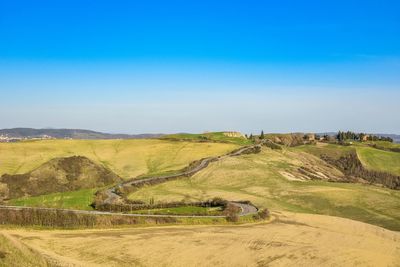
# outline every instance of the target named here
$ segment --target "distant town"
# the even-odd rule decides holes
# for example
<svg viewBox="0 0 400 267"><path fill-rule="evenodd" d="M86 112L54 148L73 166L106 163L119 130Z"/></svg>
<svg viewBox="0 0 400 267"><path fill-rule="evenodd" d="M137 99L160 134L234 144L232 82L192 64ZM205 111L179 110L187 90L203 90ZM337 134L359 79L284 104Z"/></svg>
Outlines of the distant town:
<svg viewBox="0 0 400 267"><path fill-rule="evenodd" d="M44 140L51 139L55 139L57 138L48 135L44 135L31 137L11 137L7 135L0 135L0 142L17 142L27 140ZM73 139L71 138L63 138L66 139Z"/></svg>

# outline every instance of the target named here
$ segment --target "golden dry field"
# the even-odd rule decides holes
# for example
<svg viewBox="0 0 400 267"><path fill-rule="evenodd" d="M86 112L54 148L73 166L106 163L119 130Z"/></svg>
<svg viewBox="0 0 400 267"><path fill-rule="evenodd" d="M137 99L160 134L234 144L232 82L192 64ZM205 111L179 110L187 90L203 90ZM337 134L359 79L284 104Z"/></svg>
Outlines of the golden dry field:
<svg viewBox="0 0 400 267"><path fill-rule="evenodd" d="M25 250L34 256L38 267L44 259L58 266L258 266L400 266L400 233L348 219L318 215L285 213L274 213L270 222L266 223L232 226L173 226L102 230L41 230L5 229L0 231L4 238L13 239L14 251ZM8 250L0 246L0 250Z"/></svg>

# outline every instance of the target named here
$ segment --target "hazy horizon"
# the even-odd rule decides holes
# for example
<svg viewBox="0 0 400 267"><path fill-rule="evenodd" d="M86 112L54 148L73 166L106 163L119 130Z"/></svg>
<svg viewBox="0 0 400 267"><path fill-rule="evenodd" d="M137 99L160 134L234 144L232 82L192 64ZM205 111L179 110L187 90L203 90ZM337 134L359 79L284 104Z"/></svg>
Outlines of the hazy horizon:
<svg viewBox="0 0 400 267"><path fill-rule="evenodd" d="M37 3L26 1L0 2L0 128L28 127L37 128L79 128L114 133L159 133L234 130L246 133L269 132L321 132L343 130L362 132L400 134L400 4L394 0L376 3L351 1L337 1L333 3L284 1L277 3L258 1L205 1L194 3L183 1L151 1L144 3L98 1L89 5L82 5L80 1L44 1Z"/></svg>
<svg viewBox="0 0 400 267"><path fill-rule="evenodd" d="M42 128L24 127L14 127L12 128L0 128L0 130L25 129L24 128L28 129L43 130L85 130L103 133L106 134L124 134L129 135L152 134L160 134L164 135L182 133L195 134L211 132L224 132L237 131L243 133L241 134L246 134L251 135L249 134L257 135L261 133L261 131L267 134L276 134L299 133L305 133L326 134L334 134L340 131L348 131L348 129L343 129L328 131L318 131L298 132L294 131L286 132L269 132L262 129L257 131L249 131L251 132L240 131L236 129L223 129L208 131L204 131L192 132L188 131L174 132L127 132L105 131L93 129L81 128L64 128L46 127ZM371 134L400 135L400 134L396 133L384 132L371 132L365 131L367 132L359 132L362 133Z"/></svg>

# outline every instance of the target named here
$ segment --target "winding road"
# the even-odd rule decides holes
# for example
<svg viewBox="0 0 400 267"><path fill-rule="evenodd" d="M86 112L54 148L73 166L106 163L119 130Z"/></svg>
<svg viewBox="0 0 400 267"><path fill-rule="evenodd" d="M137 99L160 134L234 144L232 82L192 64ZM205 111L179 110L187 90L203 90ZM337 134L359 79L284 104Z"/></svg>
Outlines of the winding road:
<svg viewBox="0 0 400 267"><path fill-rule="evenodd" d="M214 157L208 157L196 162L192 168L192 163L183 172L176 174L164 176L143 178L144 179L132 179L121 183L104 191L107 197L102 203L109 204L124 203L125 198L116 192L118 188L129 187L134 187L139 188L148 184L157 184L166 182L171 180L185 177L189 177L204 169L212 162L224 159L229 157L238 156L244 154L258 153L262 145L254 145L240 148L225 155ZM224 218L224 215L166 215L144 214L125 213L94 210L92 211L82 210L66 209L50 208L32 207L18 206L0 205L0 209L17 210L31 209L32 210L57 211L64 212L73 212L79 214L102 215L118 216L141 217L162 217L185 218ZM230 203L240 208L241 210L238 215L241 216L256 214L259 210L254 205L240 202L230 201Z"/></svg>
<svg viewBox="0 0 400 267"><path fill-rule="evenodd" d="M34 210L51 211L68 212L72 212L77 214L98 215L122 216L135 217L161 217L184 218L223 218L227 217L223 215L171 215L163 214L155 215L157 214L122 213L101 211L91 210L93 211L83 210L66 209L50 208L35 207L17 206L10 206L0 205L0 209L16 210ZM259 211L254 205L249 204L234 202L229 202L241 208L241 212L237 215L242 216L255 214Z"/></svg>
<svg viewBox="0 0 400 267"><path fill-rule="evenodd" d="M186 170L181 173L164 176L151 177L140 179L132 179L121 183L113 187L106 190L105 191L107 198L103 200L103 203L108 204L124 203L125 198L116 192L125 187L134 187L139 188L145 186L143 185L151 184L151 185L163 183L172 180L185 177L189 177L204 169L212 162L222 160L226 158L231 157L238 156L244 154L258 153L261 149L261 145L254 145L240 148L222 156L205 158L200 160L198 164L191 168L190 169L191 163Z"/></svg>

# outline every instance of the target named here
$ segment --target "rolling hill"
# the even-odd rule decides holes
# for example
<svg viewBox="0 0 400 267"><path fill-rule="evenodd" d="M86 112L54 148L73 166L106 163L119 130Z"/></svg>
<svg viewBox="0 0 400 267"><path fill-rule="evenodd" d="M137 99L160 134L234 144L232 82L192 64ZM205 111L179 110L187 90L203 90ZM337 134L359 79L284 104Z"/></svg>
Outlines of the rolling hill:
<svg viewBox="0 0 400 267"><path fill-rule="evenodd" d="M358 144L347 146L323 143L291 147L277 146L281 149L263 148L261 153L228 158L212 164L192 177L153 186L146 186L128 196L131 200L148 202L193 201L202 201L216 197L220 197L231 200L250 200L259 207L265 207L274 210L332 215L354 219L396 230L400 229L400 218L397 211L400 207L400 191L369 185L367 180L349 176L337 167L322 159L322 155L327 155L333 159L339 159L344 156L359 153L361 161L365 168L379 171L384 170L397 175L397 163L399 153L385 151L371 147L367 144ZM182 169L191 162L205 157L222 155L239 147L239 145L228 143L187 141L169 140L49 140L0 144L0 163L0 171L24 176L23 172L30 172L51 158L78 155L84 156L114 172L124 179L169 173ZM91 183L90 186L69 188L69 190L51 190L40 192L40 196L22 197L22 193L17 190L10 203L17 205L88 209L93 197L94 191L105 184ZM363 155L367 150L368 160ZM382 152L387 156L382 161Z"/></svg>
<svg viewBox="0 0 400 267"><path fill-rule="evenodd" d="M396 230L400 230L400 217L398 211L400 207L400 191L369 185L365 182L357 183L350 183L346 175L336 168L311 153L304 152L305 148L300 146L281 150L275 150L264 147L261 153L225 159L221 161L212 163L208 168L190 178L143 188L130 194L130 199L161 202L180 201L198 201L218 196L229 200L250 200L259 207L267 207L273 210L331 215L354 219ZM339 151L334 150L336 146L327 146L326 152L332 155L340 154L350 150L348 147L338 146ZM322 149L311 146L309 147L315 149Z"/></svg>
<svg viewBox="0 0 400 267"><path fill-rule="evenodd" d="M123 180L111 171L100 165L96 164L87 158L80 156L74 156L66 158L55 158L43 164L39 167L25 174L17 174L13 175L5 174L0 177L0 197L4 199L43 195L44 194L59 192L65 192L83 189L87 189L106 186Z"/></svg>

